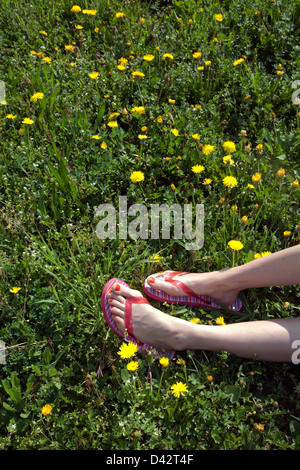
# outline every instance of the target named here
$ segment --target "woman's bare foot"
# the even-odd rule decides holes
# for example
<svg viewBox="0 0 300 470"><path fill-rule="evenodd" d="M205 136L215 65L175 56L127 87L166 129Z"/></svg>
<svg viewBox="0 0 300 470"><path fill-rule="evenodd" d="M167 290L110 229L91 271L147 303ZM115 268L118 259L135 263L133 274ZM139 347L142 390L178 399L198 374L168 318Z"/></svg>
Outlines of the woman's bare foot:
<svg viewBox="0 0 300 470"><path fill-rule="evenodd" d="M183 350L187 348L186 343L189 328L192 324L183 320L166 314L155 308L149 304L136 304L132 303L132 314L133 334L135 338L143 343L149 344L154 347L161 350ZM107 294L110 304L110 310L113 316L115 322L120 332L124 333L125 329L125 310L126 298L134 296L143 296L140 292L132 289L120 284L114 284Z"/></svg>
<svg viewBox="0 0 300 470"><path fill-rule="evenodd" d="M176 275L173 279L178 280L185 284L189 288L198 295L206 295L223 305L231 305L236 299L238 295L238 291L234 290L229 290L222 282L222 271L216 271L208 273L184 273ZM171 282L165 280L165 275L173 271L166 271L164 272L151 275L146 279L146 283L148 286L157 290L161 290L170 295L185 296L187 294Z"/></svg>

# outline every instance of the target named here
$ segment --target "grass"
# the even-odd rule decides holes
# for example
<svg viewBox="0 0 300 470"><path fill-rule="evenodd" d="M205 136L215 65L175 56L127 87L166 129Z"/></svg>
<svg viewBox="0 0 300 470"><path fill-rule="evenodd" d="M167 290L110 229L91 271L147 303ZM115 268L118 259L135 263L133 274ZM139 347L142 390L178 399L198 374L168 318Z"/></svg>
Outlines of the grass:
<svg viewBox="0 0 300 470"><path fill-rule="evenodd" d="M166 269L210 271L248 262L260 253L273 252L299 243L299 180L300 108L293 101L293 83L299 79L299 2L259 0L251 4L242 0L218 2L178 1L169 2L133 1L80 2L80 8L98 12L71 12L73 3L68 0L26 2L3 0L0 7L1 77L5 84L6 96L0 107L0 212L0 283L1 295L0 338L6 347L6 362L0 365L0 449L110 450L299 449L299 373L297 364L273 364L203 351L182 351L166 368L139 352L137 372L128 372L127 361L118 355L122 341L109 330L103 318L100 301L102 288L111 277L120 277L139 290L147 274ZM205 204L205 242L201 250L186 250L184 240L98 238L96 209L107 202L118 208L119 196L127 196L128 204L192 204ZM225 323L297 316L299 312L299 288L294 286L243 291L244 311L240 314L222 311ZM162 309L169 314L214 324L220 311L162 305ZM188 391L177 399L170 388L178 381L186 384ZM233 257L227 241L240 239L244 248ZM222 159L229 154L222 147L227 140L236 144L229 163ZM222 180L227 176L237 178L236 187L225 187ZM134 171L143 172L144 179L136 184L129 178ZM41 414L45 404L52 406L50 414ZM196 164L205 168L199 174L191 170ZM43 98L32 101L34 93L43 93ZM143 58L146 53L155 56L150 62ZM252 176L258 173L261 179L253 181ZM132 71L144 74L133 78ZM124 70L118 68L125 57ZM206 145L214 147L208 154Z"/></svg>

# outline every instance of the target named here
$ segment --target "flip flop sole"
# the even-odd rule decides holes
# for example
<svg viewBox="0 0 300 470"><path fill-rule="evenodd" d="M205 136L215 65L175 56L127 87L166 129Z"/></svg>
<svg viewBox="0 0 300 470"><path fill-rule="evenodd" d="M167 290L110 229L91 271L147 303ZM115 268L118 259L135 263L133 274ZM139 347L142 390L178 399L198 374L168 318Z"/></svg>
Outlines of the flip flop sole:
<svg viewBox="0 0 300 470"><path fill-rule="evenodd" d="M172 360L177 352L175 351L168 351L170 352L161 351L146 343L142 343L132 336L133 335L123 333L118 329L116 324L110 311L110 304L106 295L108 291L112 286L116 282L129 288L128 284L124 281L116 278L111 278L105 285L102 292L101 298L101 302L103 314L106 321L108 325L112 330L116 334L124 340L133 343L138 346L139 350L149 351L155 357L166 357Z"/></svg>

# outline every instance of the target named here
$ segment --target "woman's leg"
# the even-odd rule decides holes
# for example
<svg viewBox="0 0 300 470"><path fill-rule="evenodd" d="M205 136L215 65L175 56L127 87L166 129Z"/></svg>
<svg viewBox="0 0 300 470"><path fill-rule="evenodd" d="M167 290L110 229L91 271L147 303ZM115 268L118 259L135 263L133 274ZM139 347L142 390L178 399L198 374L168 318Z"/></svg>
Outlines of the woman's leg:
<svg viewBox="0 0 300 470"><path fill-rule="evenodd" d="M245 322L220 326L199 325L165 314L148 304L137 304L132 306L133 331L135 338L160 349L188 350L186 349L207 350L217 352L227 351L240 357L254 359L256 356L259 360L279 362L291 362L292 358L294 341L300 340L300 318L286 319L265 321ZM111 300L111 312L120 331L125 332L125 307L126 297L141 295L141 293L121 285L117 290L115 284L108 295Z"/></svg>
<svg viewBox="0 0 300 470"><path fill-rule="evenodd" d="M235 300L240 290L251 288L273 286L296 285L300 285L300 244L252 261L240 266L223 270L206 273L192 273L175 276L174 279L180 280L197 294L210 296L219 302L228 305ZM162 290L171 295L184 295L186 294L170 282L164 281L164 273L158 273L160 274L148 276L147 281L148 285L158 290Z"/></svg>

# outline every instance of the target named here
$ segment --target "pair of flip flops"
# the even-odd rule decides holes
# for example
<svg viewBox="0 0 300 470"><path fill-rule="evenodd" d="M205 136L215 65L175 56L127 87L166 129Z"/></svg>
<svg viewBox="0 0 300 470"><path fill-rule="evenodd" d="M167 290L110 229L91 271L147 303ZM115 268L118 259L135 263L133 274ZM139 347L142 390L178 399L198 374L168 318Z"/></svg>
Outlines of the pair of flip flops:
<svg viewBox="0 0 300 470"><path fill-rule="evenodd" d="M175 351L161 351L146 343L142 343L135 338L133 334L132 323L132 304L139 303L150 304L144 297L140 296L126 298L125 311L125 322L126 332L125 334L119 331L110 311L110 305L107 293L115 283L129 287L127 283L117 278L113 278L106 283L102 293L101 303L105 319L111 329L124 340L130 341L137 345L140 350L146 350L151 352L155 356L161 356L173 359L176 353ZM218 309L223 308L208 296L199 296L196 294L181 281L173 279L175 276L188 273L184 272L174 271L165 275L165 281L172 283L181 289L187 295L183 296L172 296L160 290L156 290L148 285L146 280L143 287L146 294L153 299L173 304L178 303L201 308L213 308ZM228 309L239 312L242 308L242 302L238 297L232 305L227 306Z"/></svg>

